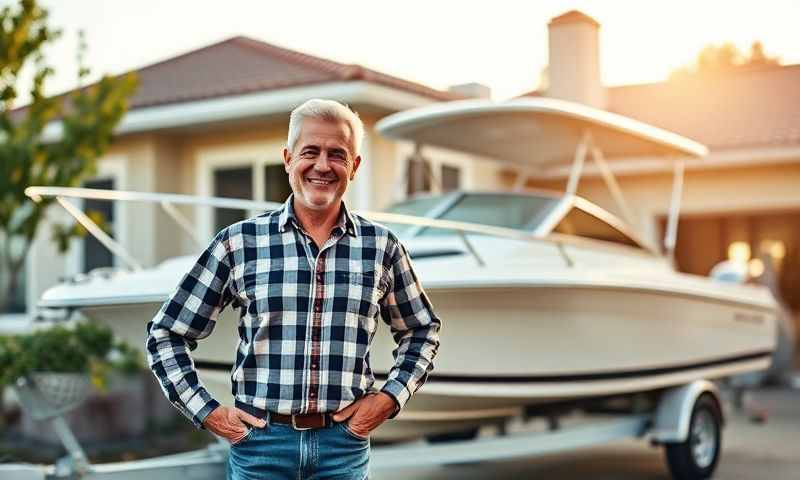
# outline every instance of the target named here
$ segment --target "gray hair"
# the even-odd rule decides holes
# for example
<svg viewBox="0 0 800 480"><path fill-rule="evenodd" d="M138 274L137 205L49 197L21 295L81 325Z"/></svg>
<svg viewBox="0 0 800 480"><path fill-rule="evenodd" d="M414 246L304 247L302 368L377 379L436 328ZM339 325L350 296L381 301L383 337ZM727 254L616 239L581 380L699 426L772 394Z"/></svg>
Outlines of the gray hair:
<svg viewBox="0 0 800 480"><path fill-rule="evenodd" d="M290 116L287 145L288 150L292 151L299 137L304 118L314 118L332 122L342 122L346 123L350 130L353 150L353 155L358 155L360 151L361 145L364 135L364 127L362 122L357 113L351 110L346 106L338 102L332 100L318 99L312 99L307 101L292 111Z"/></svg>

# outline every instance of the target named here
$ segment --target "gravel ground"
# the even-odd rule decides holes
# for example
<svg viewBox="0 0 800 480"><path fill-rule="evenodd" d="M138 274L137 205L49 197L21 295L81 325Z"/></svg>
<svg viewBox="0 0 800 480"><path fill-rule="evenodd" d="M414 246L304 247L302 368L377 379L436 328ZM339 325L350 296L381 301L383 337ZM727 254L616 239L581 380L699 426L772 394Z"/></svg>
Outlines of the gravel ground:
<svg viewBox="0 0 800 480"><path fill-rule="evenodd" d="M541 479L646 480L667 480L671 478L667 469L662 449L651 447L646 441L626 440L573 452L506 461L410 470L388 474L384 472L372 476L377 480L405 479L412 478L421 480L428 479ZM728 423L723 433L723 450L721 460L714 478L727 480L800 479L800 390L775 389L754 391L748 394L744 405L767 413L766 422L753 421L748 414L728 408Z"/></svg>

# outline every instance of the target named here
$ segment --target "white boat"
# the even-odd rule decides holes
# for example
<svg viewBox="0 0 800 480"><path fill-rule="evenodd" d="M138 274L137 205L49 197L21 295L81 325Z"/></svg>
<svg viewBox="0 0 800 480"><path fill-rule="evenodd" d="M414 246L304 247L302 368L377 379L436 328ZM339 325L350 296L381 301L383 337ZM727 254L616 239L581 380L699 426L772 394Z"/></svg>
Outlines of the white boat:
<svg viewBox="0 0 800 480"><path fill-rule="evenodd" d="M472 153L517 167L523 173L542 166L573 164L566 192L455 192L437 196L415 198L383 213L361 212L365 217L394 226L408 247L422 282L443 322L442 343L432 375L399 416L374 432L377 439L410 438L471 429L486 423L501 421L538 405L655 391L701 379L713 379L768 368L775 347L777 304L767 289L749 285L730 285L674 271L670 257L637 236L624 221L575 194L585 159L596 161L624 215L629 211L606 163L623 157L662 156L676 162L676 178L665 244L669 253L674 248L684 159L703 157L707 149L692 141L633 120L567 102L537 99L495 103L484 101L450 102L391 115L377 125L384 135L417 143ZM70 308L111 326L120 336L134 342L143 342L143 328L194 261L194 255L167 260L158 267L65 283L45 292L40 307ZM218 399L230 399L230 372L238 335L236 313L226 310L213 333L192 353L203 380ZM56 196L66 208L70 197L156 201L164 205L189 203L246 208L274 208L275 204L171 195L30 187L29 196ZM386 328L375 337L371 353L371 367L380 381L392 365L393 342ZM101 240L123 257L120 247L99 232Z"/></svg>

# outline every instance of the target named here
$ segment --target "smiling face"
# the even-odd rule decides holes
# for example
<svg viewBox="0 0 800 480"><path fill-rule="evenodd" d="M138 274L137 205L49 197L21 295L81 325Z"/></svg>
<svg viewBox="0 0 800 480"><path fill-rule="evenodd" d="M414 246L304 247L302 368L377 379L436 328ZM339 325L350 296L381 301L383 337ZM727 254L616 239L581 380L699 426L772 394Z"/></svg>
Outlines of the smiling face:
<svg viewBox="0 0 800 480"><path fill-rule="evenodd" d="M315 118L304 118L299 136L291 152L287 149L284 150L284 162L294 196L295 208L312 210L318 212L338 211L341 200L360 163L361 157L353 154L352 133L345 122L328 121Z"/></svg>

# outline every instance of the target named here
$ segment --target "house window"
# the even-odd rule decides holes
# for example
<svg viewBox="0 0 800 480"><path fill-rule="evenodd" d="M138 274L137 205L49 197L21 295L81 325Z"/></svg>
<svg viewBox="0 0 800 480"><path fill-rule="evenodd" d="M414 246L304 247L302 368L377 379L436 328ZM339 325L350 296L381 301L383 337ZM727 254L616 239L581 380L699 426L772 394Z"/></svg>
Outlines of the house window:
<svg viewBox="0 0 800 480"><path fill-rule="evenodd" d="M85 273L98 268L109 267L113 266L114 261L113 254L94 237L88 233L83 240L83 272ZM113 202L103 200L89 199L85 199L83 210L88 214L95 212L100 214L106 224L112 227L112 231L107 233L113 238L114 213ZM91 180L84 183L84 187L89 188L109 190L114 189L114 181L111 179L100 179L98 180Z"/></svg>
<svg viewBox="0 0 800 480"><path fill-rule="evenodd" d="M447 192L460 189L460 168L448 165L442 165L441 172L442 192Z"/></svg>
<svg viewBox="0 0 800 480"><path fill-rule="evenodd" d="M242 167L215 169L213 173L213 193L215 197L235 198L251 200L253 197L253 178L252 167L247 166ZM215 233L230 225L248 217L248 210L244 209L216 208L214 216L214 231Z"/></svg>
<svg viewBox="0 0 800 480"><path fill-rule="evenodd" d="M277 202L281 203L285 201L291 192L288 175L285 170L283 164L277 164L273 165L266 165L264 168L264 189L265 201Z"/></svg>
<svg viewBox="0 0 800 480"><path fill-rule="evenodd" d="M27 309L26 294L26 266L23 262L23 266L17 274L17 283L16 289L13 295L9 300L4 309L0 308L0 313L25 313ZM7 274L0 269L0 275L5 275Z"/></svg>
<svg viewBox="0 0 800 480"><path fill-rule="evenodd" d="M407 194L409 197L420 192L431 192L431 182L432 172L430 164L426 159L409 159L407 173Z"/></svg>

